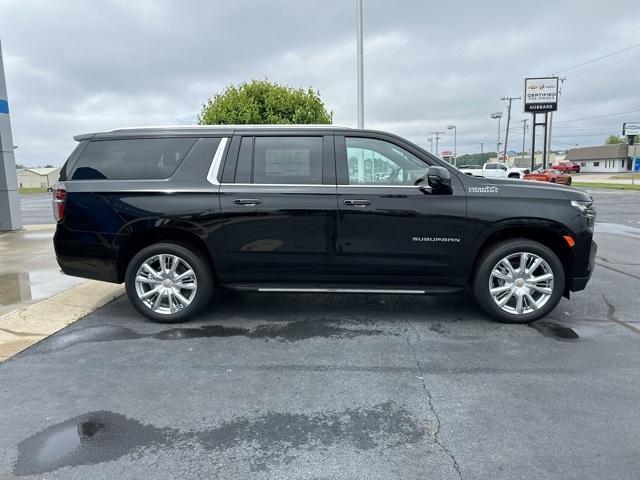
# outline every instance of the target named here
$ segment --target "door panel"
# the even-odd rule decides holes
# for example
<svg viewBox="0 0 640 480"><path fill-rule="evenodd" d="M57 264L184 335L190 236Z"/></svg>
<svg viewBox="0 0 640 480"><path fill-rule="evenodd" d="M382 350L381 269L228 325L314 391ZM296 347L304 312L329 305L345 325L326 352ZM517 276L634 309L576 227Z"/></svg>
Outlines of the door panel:
<svg viewBox="0 0 640 480"><path fill-rule="evenodd" d="M336 158L339 175L338 198L338 253L341 272L357 276L365 275L387 277L390 281L410 283L427 278L453 278L463 248L466 217L466 196L462 185L456 176L452 175L453 194L447 195L424 194L414 183L421 176L416 161L423 161L425 174L429 165L426 159L418 157L419 152L404 152L404 147L393 142L393 150L398 150L409 162L395 156L388 147L377 144L371 145L371 149L384 158L372 169L366 159L347 158L347 150L352 156L360 154L357 149L366 147L366 138L351 143L358 147L346 149L350 141L336 137ZM367 169L365 175L357 171L363 166ZM374 140L388 142L383 136Z"/></svg>
<svg viewBox="0 0 640 480"><path fill-rule="evenodd" d="M285 283L295 277L308 276L310 281L315 276L330 272L336 256L337 234L337 213L333 137L314 136L305 131L305 136L244 136L240 143L234 178L243 183L223 183L220 187L220 199L223 216L223 229L232 271L229 278L233 281L258 282L276 281Z"/></svg>

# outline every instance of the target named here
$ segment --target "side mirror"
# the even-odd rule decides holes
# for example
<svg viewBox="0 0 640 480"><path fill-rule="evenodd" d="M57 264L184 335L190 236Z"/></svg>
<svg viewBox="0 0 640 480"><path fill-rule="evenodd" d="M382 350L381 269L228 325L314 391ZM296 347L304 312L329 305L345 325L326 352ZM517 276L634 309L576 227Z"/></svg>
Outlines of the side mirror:
<svg viewBox="0 0 640 480"><path fill-rule="evenodd" d="M431 187L431 193L436 194L450 194L452 193L450 172L446 168L438 166L430 166L427 172L427 178L429 187Z"/></svg>

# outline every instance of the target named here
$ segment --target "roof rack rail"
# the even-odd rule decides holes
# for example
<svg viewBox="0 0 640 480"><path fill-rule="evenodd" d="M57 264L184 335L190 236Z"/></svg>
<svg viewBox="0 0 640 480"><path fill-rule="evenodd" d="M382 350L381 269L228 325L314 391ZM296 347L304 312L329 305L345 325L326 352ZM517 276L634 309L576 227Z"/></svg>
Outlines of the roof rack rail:
<svg viewBox="0 0 640 480"><path fill-rule="evenodd" d="M109 130L109 133L130 130L153 129L240 129L261 129L284 128L299 129L304 128L327 129L333 129L337 128L342 129L351 129L352 127L340 125L328 124L238 124L234 125L164 125L148 126L126 127Z"/></svg>

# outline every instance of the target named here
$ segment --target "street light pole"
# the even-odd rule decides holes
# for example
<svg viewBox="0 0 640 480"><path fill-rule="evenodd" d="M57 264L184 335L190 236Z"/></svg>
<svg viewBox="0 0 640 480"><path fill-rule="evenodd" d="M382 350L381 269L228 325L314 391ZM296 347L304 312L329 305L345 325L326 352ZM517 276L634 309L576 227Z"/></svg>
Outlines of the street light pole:
<svg viewBox="0 0 640 480"><path fill-rule="evenodd" d="M446 127L449 130L453 130L454 132L454 151L453 158L454 160L453 163L455 167L457 164L457 127L454 125L450 125Z"/></svg>
<svg viewBox="0 0 640 480"><path fill-rule="evenodd" d="M499 161L500 145L501 145L500 138L501 129L500 127L502 115L502 112L495 112L490 115L492 119L497 119L498 121L498 127L497 148L497 161Z"/></svg>
<svg viewBox="0 0 640 480"><path fill-rule="evenodd" d="M430 144L430 148L429 151L432 152L433 150L433 139L434 138L430 137L427 139Z"/></svg>
<svg viewBox="0 0 640 480"><path fill-rule="evenodd" d="M360 129L364 128L364 97L363 88L364 90L363 81L363 4L362 0L357 0L357 125Z"/></svg>
<svg viewBox="0 0 640 480"><path fill-rule="evenodd" d="M435 154L437 157L438 153L438 140L443 137L441 137L440 134L444 134L446 132L440 131L434 131L436 132L431 132L432 135L434 135L435 143Z"/></svg>
<svg viewBox="0 0 640 480"><path fill-rule="evenodd" d="M524 119L521 121L523 124L523 135L522 154L521 156L523 160L524 159L525 153L525 144L527 125L528 119Z"/></svg>

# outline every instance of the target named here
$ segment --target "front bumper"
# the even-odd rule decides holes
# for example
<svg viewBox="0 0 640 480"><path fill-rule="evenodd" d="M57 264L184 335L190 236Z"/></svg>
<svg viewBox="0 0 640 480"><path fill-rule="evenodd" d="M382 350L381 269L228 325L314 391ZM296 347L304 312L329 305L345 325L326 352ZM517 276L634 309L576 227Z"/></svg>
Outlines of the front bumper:
<svg viewBox="0 0 640 480"><path fill-rule="evenodd" d="M583 276L575 277L573 278L570 290L574 292L584 290L592 275L593 271L595 267L595 263L597 250L597 244L592 239L588 260L588 270L587 268L588 276Z"/></svg>

